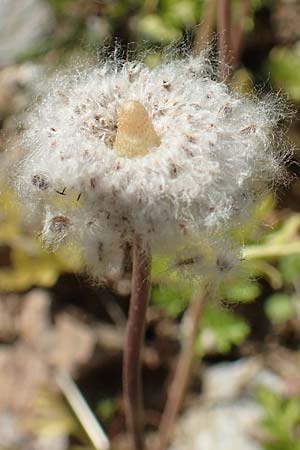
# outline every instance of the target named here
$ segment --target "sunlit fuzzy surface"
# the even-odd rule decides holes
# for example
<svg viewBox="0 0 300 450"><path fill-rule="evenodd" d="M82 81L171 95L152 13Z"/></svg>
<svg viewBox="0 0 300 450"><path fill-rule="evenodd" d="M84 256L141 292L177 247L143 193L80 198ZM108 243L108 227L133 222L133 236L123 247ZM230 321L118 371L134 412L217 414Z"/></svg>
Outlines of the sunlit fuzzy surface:
<svg viewBox="0 0 300 450"><path fill-rule="evenodd" d="M67 72L59 73L43 87L46 93L30 114L21 141L28 153L18 167L17 187L20 194L26 196L26 201L39 202L45 213L43 236L47 242L57 244L70 237L86 248L89 261L96 271L105 271L110 260L118 259L123 242L130 242L133 233L139 233L155 249L184 252L200 240L211 241L217 249L219 238L224 252L224 233L243 222L254 203L280 175L280 168L284 155L280 148L275 149L273 130L281 116L278 106L269 102L255 101L231 93L225 85L212 80L205 58L200 56L183 58L163 63L151 70L141 62L128 62L121 64L114 62L87 68L75 67ZM141 156L127 157L120 153L115 144L118 127L118 113L125 103L130 101L137 101L146 109L158 139L158 144Z"/></svg>

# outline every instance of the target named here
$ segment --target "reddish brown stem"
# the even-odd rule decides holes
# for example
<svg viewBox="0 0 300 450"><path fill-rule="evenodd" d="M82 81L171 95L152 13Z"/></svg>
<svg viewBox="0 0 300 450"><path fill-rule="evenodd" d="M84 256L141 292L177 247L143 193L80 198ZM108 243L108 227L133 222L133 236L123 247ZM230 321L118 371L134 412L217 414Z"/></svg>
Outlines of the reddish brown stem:
<svg viewBox="0 0 300 450"><path fill-rule="evenodd" d="M189 307L185 314L184 323L186 330L185 337L179 357L172 382L168 392L168 397L161 421L159 432L159 445L157 450L165 450L170 441L176 418L178 414L184 398L187 388L194 358L194 347L205 305L208 291L207 288L200 290L193 298Z"/></svg>
<svg viewBox="0 0 300 450"><path fill-rule="evenodd" d="M150 251L144 247L140 237L135 236L133 244L132 288L126 336L123 363L123 391L125 406L125 411L128 428L132 436L134 450L144 450L143 409L142 390L140 373L141 369L141 351L143 343L146 314L149 296L151 262Z"/></svg>
<svg viewBox="0 0 300 450"><path fill-rule="evenodd" d="M219 79L226 82L230 75L231 51L231 0L218 0L218 39L219 61Z"/></svg>

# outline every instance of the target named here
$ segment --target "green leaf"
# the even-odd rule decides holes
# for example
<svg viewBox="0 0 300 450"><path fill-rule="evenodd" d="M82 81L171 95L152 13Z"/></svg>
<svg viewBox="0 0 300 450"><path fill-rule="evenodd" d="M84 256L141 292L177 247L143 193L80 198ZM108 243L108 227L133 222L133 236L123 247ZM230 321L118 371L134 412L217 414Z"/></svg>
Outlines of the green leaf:
<svg viewBox="0 0 300 450"><path fill-rule="evenodd" d="M163 18L158 15L154 14L149 14L142 18L141 18L138 24L138 31L140 35L144 38L154 42L163 43L168 43L176 40L181 37L181 31L177 28L173 26L166 23Z"/></svg>
<svg viewBox="0 0 300 450"><path fill-rule="evenodd" d="M198 337L196 344L196 351L199 356L202 356L206 346L206 336L210 335L210 341L212 337L215 343L215 350L221 353L225 353L231 350L233 345L240 345L247 337L250 332L250 328L247 322L242 318L236 314L219 306L213 305L209 305L205 310L203 320L203 325Z"/></svg>
<svg viewBox="0 0 300 450"><path fill-rule="evenodd" d="M151 272L152 280L158 282L164 278L169 268L170 264L170 262L168 258L160 257L162 256L157 256L153 255Z"/></svg>
<svg viewBox="0 0 300 450"><path fill-rule="evenodd" d="M292 255L289 255L281 258L280 262L279 263L279 269L282 274L283 278L285 282L293 284L295 281L300 280L300 255L296 254Z"/></svg>
<svg viewBox="0 0 300 450"><path fill-rule="evenodd" d="M273 322L284 322L294 317L296 311L292 299L288 294L280 293L276 293L271 296L266 300L265 307L265 312L269 319Z"/></svg>
<svg viewBox="0 0 300 450"><path fill-rule="evenodd" d="M300 418L300 399L295 397L289 398L284 398L273 392L265 387L260 387L257 393L257 398L264 410L264 415L261 424L267 432L270 439L265 443L264 448L268 450L300 450L299 430Z"/></svg>
<svg viewBox="0 0 300 450"><path fill-rule="evenodd" d="M251 212L250 216L252 219L248 220L243 226L239 226L233 230L233 236L236 241L243 243L248 242L254 239L257 244L257 224L262 223L271 212L274 208L275 199L273 194L268 194L259 202L255 206Z"/></svg>
<svg viewBox="0 0 300 450"><path fill-rule="evenodd" d="M257 281L253 280L241 279L236 279L232 280L228 280L221 285L221 293L223 297L228 301L233 302L237 302L248 303L254 301L261 294L261 290L260 286Z"/></svg>
<svg viewBox="0 0 300 450"><path fill-rule="evenodd" d="M112 420L115 415L116 411L116 406L112 398L106 398L101 400L100 400L97 406L96 410L97 414L103 421L108 422Z"/></svg>
<svg viewBox="0 0 300 450"><path fill-rule="evenodd" d="M262 405L268 414L275 415L279 413L281 408L281 399L271 390L263 386L260 386L257 392L257 398L258 402Z"/></svg>
<svg viewBox="0 0 300 450"><path fill-rule="evenodd" d="M167 7L164 14L165 20L169 23L178 28L184 27L188 27L195 24L199 13L198 9L196 7L196 2L189 0L168 0L166 7Z"/></svg>
<svg viewBox="0 0 300 450"><path fill-rule="evenodd" d="M151 299L152 303L164 311L173 318L175 318L184 310L188 303L190 299L192 294L192 290L187 286L180 286L182 287L174 286L168 286L160 285L152 288Z"/></svg>
<svg viewBox="0 0 300 450"><path fill-rule="evenodd" d="M268 64L267 65L267 70L271 75L272 80L277 88L281 89L292 99L299 102L300 100L300 49L298 44L291 48L281 47L276 47L271 51Z"/></svg>

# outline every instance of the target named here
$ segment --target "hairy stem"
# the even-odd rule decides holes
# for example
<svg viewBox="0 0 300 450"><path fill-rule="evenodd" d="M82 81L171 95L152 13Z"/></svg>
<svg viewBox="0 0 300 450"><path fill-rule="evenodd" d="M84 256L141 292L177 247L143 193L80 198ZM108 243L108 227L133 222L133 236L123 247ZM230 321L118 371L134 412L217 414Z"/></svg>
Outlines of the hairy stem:
<svg viewBox="0 0 300 450"><path fill-rule="evenodd" d="M143 343L146 314L149 296L151 261L150 250L144 246L140 236L135 236L133 244L132 288L126 336L123 363L123 391L127 424L132 436L134 450L144 450L143 409L142 391L140 369L141 371L141 351Z"/></svg>
<svg viewBox="0 0 300 450"><path fill-rule="evenodd" d="M230 75L231 51L231 0L218 0L218 39L219 61L219 79L226 82Z"/></svg>
<svg viewBox="0 0 300 450"><path fill-rule="evenodd" d="M172 382L168 392L168 396L165 408L161 420L159 432L159 441L158 450L165 450L170 441L176 418L178 414L184 398L188 384L189 379L194 358L194 347L203 313L204 308L208 294L208 286L199 290L194 296L184 316L185 335Z"/></svg>

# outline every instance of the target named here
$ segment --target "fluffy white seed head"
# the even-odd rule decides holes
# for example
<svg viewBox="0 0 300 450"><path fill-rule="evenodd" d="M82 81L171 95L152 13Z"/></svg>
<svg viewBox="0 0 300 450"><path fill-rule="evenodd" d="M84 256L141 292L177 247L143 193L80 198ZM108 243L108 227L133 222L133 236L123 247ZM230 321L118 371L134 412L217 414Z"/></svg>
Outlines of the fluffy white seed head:
<svg viewBox="0 0 300 450"><path fill-rule="evenodd" d="M22 141L27 153L18 170L17 185L19 192L34 203L38 201L45 207L44 239L48 242L52 240L58 243L66 239L69 232L85 248L92 267L103 275L110 267L111 273L122 272L123 242L131 242L132 233L139 233L155 250L187 253L187 249L200 242L211 242L214 248L218 248L218 242L224 243L224 233L244 220L257 198L279 177L282 155L274 149L273 129L280 115L270 104L245 98L230 92L226 86L213 80L207 74L204 58L200 56L166 62L152 69L139 62L127 62L121 65L109 62L97 67L75 68L67 73L59 73L46 85L46 93L29 115ZM216 268L218 255L215 251Z"/></svg>

